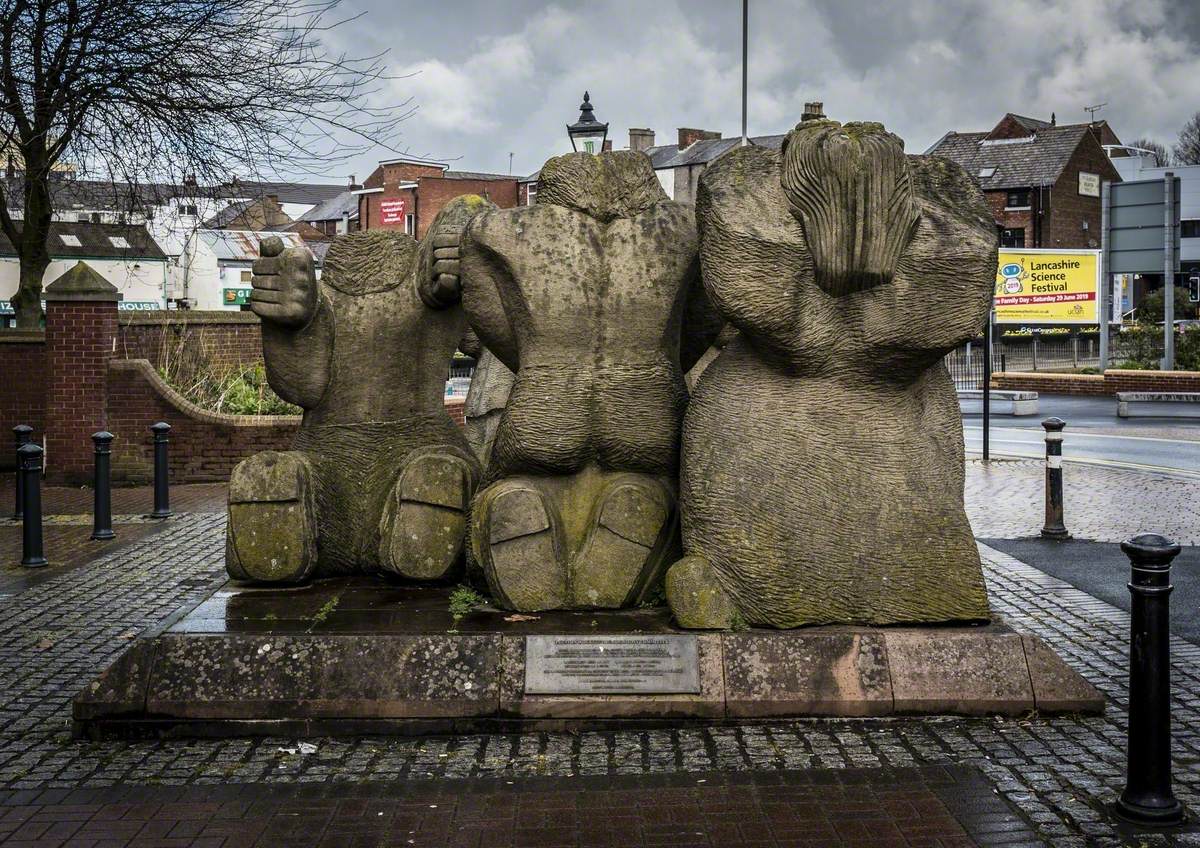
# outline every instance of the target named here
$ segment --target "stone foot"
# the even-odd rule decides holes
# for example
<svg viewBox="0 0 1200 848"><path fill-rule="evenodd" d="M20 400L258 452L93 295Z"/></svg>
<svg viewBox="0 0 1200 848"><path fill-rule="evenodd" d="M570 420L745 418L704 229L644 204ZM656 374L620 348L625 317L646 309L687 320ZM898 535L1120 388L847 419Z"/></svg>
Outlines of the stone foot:
<svg viewBox="0 0 1200 848"><path fill-rule="evenodd" d="M626 605L645 580L647 572L656 570L655 553L662 554L660 540L674 505L674 498L664 485L654 478L630 474L621 476L607 483L600 493L592 512L591 525L586 538L570 569L571 606L589 608L618 608Z"/></svg>
<svg viewBox="0 0 1200 848"><path fill-rule="evenodd" d="M679 626L690 629L731 629L737 621L737 609L729 595L723 590L717 581L715 571L705 558L693 555L685 557L674 563L668 571L665 580L665 592L670 608Z"/></svg>
<svg viewBox="0 0 1200 848"><path fill-rule="evenodd" d="M528 482L517 478L502 481L491 486L480 495L475 506L476 519L472 529L472 554L482 567L491 592L503 606L519 611L536 611L564 607L567 596L566 571L562 555L563 546L555 513L540 491Z"/></svg>
<svg viewBox="0 0 1200 848"><path fill-rule="evenodd" d="M233 579L275 583L296 583L305 581L312 577L317 565L317 541L312 468L307 458L301 452L263 452L244 460L235 467L230 477L226 553L226 570Z"/></svg>
<svg viewBox="0 0 1200 848"><path fill-rule="evenodd" d="M428 453L406 461L385 504L380 524L379 560L383 569L410 579L433 580L449 576L460 561L467 524L467 512L473 485L473 471L466 461L452 454Z"/></svg>

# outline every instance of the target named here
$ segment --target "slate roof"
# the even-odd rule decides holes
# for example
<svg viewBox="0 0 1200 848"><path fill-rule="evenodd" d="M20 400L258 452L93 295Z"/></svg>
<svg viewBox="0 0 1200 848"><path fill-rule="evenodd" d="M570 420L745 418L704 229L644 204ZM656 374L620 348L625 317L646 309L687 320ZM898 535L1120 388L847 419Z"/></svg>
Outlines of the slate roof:
<svg viewBox="0 0 1200 848"><path fill-rule="evenodd" d="M698 140L682 150L676 145L663 145L649 148L645 151L650 157L655 170L709 163L740 145L742 139L738 136L731 138ZM750 137L749 141L752 145L776 150L780 149L785 138L785 134Z"/></svg>
<svg viewBox="0 0 1200 848"><path fill-rule="evenodd" d="M260 257L260 242L270 236L278 236L284 243L285 248L305 246L316 255L310 244L305 242L299 234L292 232L278 231L214 230L198 230L198 235L214 253L218 260L245 262L252 262Z"/></svg>
<svg viewBox="0 0 1200 848"><path fill-rule="evenodd" d="M299 220L306 222L313 222L333 220L342 220L344 212L348 212L351 219L357 219L359 212L358 197L349 190L345 189L338 196L325 201L300 216Z"/></svg>
<svg viewBox="0 0 1200 848"><path fill-rule="evenodd" d="M1089 128L1088 124L1052 126L1041 121L1044 125L1035 129L1032 137L984 143L990 132L958 133L950 132L928 150L927 155L942 156L960 164L976 179L984 190L1034 187L1052 183L1058 179ZM989 177L980 177L980 170L995 167L995 172Z"/></svg>
<svg viewBox="0 0 1200 848"><path fill-rule="evenodd" d="M144 226L124 224L112 224L77 222L51 222L48 249L52 259L81 258L126 259L142 259L164 261L167 257ZM7 237L0 233L0 256L16 256L17 252ZM123 238L130 247L120 247L112 242L111 238ZM78 246L63 241L62 235L72 236L79 242Z"/></svg>
<svg viewBox="0 0 1200 848"><path fill-rule="evenodd" d="M518 178L514 175L505 175L490 173L447 170L442 174L442 178L451 179L476 180L514 180Z"/></svg>
<svg viewBox="0 0 1200 848"><path fill-rule="evenodd" d="M216 229L223 229L249 209L257 200L239 200L231 203L202 223L205 228Z"/></svg>

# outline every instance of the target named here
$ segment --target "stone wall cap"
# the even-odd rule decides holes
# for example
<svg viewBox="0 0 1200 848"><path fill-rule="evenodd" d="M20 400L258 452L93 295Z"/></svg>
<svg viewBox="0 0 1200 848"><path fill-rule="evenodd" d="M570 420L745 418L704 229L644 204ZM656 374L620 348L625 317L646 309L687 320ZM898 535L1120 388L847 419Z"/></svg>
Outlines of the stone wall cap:
<svg viewBox="0 0 1200 848"><path fill-rule="evenodd" d="M70 269L47 286L44 291L44 296L47 301L107 301L116 302L124 299L117 288L87 263L80 261Z"/></svg>
<svg viewBox="0 0 1200 848"><path fill-rule="evenodd" d="M1166 402L1200 403L1200 393L1178 392L1134 391L1136 392L1118 392L1116 395L1118 402Z"/></svg>

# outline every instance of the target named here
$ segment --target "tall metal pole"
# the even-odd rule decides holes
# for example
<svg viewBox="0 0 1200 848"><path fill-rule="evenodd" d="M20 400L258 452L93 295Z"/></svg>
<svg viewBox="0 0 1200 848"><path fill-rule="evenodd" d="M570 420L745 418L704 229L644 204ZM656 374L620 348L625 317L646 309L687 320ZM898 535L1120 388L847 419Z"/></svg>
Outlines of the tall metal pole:
<svg viewBox="0 0 1200 848"><path fill-rule="evenodd" d="M748 20L749 0L743 0L742 5L742 109L741 132L741 146L748 145L747 119L748 115Z"/></svg>
<svg viewBox="0 0 1200 848"><path fill-rule="evenodd" d="M1102 373L1108 368L1109 348L1109 321L1112 312L1111 301L1112 293L1110 269L1110 228L1111 182L1103 181L1101 189L1101 277L1100 300L1098 310L1098 326L1100 338L1099 345L1099 369Z"/></svg>
<svg viewBox="0 0 1200 848"><path fill-rule="evenodd" d="M982 456L984 462L990 461L990 386L992 371L992 336L994 309L989 308L984 341L984 366Z"/></svg>
<svg viewBox="0 0 1200 848"><path fill-rule="evenodd" d="M1175 266L1173 254L1174 244L1174 223L1173 172L1166 172L1164 176L1164 300L1164 353L1162 369L1168 371L1174 370L1174 270Z"/></svg>

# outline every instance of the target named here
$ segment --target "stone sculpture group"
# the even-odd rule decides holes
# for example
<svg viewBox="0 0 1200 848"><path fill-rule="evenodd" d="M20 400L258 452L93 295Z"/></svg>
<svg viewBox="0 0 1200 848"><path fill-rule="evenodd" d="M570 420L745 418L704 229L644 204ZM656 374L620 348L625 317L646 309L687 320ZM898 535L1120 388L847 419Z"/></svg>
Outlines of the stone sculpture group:
<svg viewBox="0 0 1200 848"><path fill-rule="evenodd" d="M454 579L464 559L468 577L511 610L620 608L652 602L662 591L679 625L690 628L984 620L989 614L980 563L963 505L963 447L956 395L941 358L983 326L998 246L982 193L961 167L940 158L904 155L902 141L879 125L815 120L797 125L779 150L744 145L722 157L702 174L696 208L668 200L644 154L630 151L557 156L541 170L535 206L501 210L476 197L459 198L444 209L422 242L399 233L372 231L335 238L318 282L308 253L267 241L254 268L252 307L261 317L269 383L305 411L292 451L260 453L239 465L231 480L227 567L238 580L292 583L346 572L388 573L416 580ZM468 400L465 435L442 408L446 364L457 347L481 357Z"/></svg>

